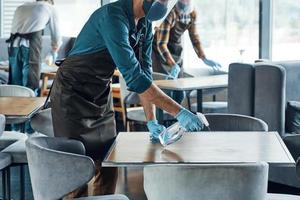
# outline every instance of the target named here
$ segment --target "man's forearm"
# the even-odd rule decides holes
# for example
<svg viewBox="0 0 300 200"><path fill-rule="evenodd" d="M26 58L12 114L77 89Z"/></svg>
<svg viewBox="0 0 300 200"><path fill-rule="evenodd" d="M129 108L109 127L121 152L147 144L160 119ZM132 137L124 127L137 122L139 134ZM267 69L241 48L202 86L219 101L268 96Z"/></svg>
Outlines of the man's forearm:
<svg viewBox="0 0 300 200"><path fill-rule="evenodd" d="M147 121L154 120L156 119L155 114L155 107L151 102L147 101L144 99L140 98L141 102L141 103L143 106L143 107Z"/></svg>
<svg viewBox="0 0 300 200"><path fill-rule="evenodd" d="M181 110L181 106L168 96L162 91L154 84L152 84L146 91L140 94L139 95L142 103L143 102L147 102L151 103L155 105L163 110L167 111L169 113L173 116L174 116Z"/></svg>

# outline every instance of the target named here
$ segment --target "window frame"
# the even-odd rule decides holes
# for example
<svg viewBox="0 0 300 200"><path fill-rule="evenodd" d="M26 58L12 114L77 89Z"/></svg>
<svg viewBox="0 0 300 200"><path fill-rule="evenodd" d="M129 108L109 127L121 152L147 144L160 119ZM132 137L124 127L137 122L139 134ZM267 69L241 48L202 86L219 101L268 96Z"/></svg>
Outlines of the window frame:
<svg viewBox="0 0 300 200"><path fill-rule="evenodd" d="M261 59L267 59L271 60L272 58L272 46L273 24L273 0L259 0L259 56L257 56ZM4 18L3 13L4 15L4 2L0 0L0 37L4 37L4 29L3 31ZM112 0L100 0L102 6L108 3L112 2Z"/></svg>

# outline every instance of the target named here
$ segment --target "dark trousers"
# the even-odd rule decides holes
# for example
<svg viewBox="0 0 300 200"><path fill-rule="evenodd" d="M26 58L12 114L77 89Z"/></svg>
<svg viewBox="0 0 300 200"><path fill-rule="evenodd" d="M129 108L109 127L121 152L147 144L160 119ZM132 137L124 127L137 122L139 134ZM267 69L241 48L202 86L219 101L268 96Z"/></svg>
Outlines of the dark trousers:
<svg viewBox="0 0 300 200"><path fill-rule="evenodd" d="M94 179L92 183L92 196L106 195L115 193L116 186L118 174L118 168L101 167L101 162L99 161L95 161L96 170ZM84 186L68 194L64 199L65 200L72 200L73 198L84 197L88 196L88 189L87 185Z"/></svg>

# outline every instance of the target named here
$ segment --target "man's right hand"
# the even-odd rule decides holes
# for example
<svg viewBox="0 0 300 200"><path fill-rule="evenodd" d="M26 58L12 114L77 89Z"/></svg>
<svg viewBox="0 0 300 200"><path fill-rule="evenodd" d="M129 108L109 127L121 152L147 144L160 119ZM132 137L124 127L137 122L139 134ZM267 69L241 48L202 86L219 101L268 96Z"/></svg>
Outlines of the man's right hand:
<svg viewBox="0 0 300 200"><path fill-rule="evenodd" d="M155 142L159 140L158 136L166 129L163 125L158 124L158 121L156 120L151 120L147 122L147 127L150 133L150 140L153 142Z"/></svg>
<svg viewBox="0 0 300 200"><path fill-rule="evenodd" d="M203 123L199 118L199 117L188 110L184 108L183 108L178 112L175 117L178 121L180 125L186 129L186 130L191 132L194 131L200 131L204 128L204 124Z"/></svg>

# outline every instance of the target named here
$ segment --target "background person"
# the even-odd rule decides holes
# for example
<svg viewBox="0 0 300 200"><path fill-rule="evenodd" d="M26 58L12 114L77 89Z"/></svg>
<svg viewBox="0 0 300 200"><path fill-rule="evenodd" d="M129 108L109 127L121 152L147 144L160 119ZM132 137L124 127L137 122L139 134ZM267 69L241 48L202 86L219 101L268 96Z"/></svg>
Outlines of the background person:
<svg viewBox="0 0 300 200"><path fill-rule="evenodd" d="M183 49L182 42L182 37L185 31L189 31L189 36L195 51L198 57L207 65L214 68L218 68L222 66L214 61L206 58L204 51L201 44L199 35L196 27L197 21L197 12L194 8L191 0L179 0L176 5L169 14L164 20L159 27L155 28L155 33L153 43L153 71L171 75L170 78L174 78L183 77L182 69L183 65L182 53ZM184 93L180 91L174 91L170 96L180 104L184 97Z"/></svg>
<svg viewBox="0 0 300 200"><path fill-rule="evenodd" d="M48 24L51 35L51 39L52 53L51 51L52 60L56 59L58 50L62 42L62 40L59 29L58 17L55 9L53 6L53 0L38 0L35 2L31 2L25 3L17 8L14 14L12 25L11 35L7 42L9 42L9 54L10 76L9 84L25 86L30 88L37 92L39 85L41 66L42 33Z"/></svg>

